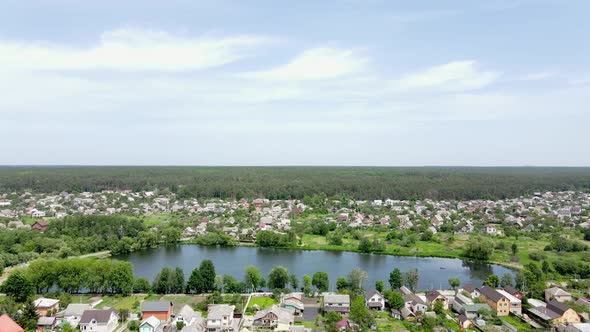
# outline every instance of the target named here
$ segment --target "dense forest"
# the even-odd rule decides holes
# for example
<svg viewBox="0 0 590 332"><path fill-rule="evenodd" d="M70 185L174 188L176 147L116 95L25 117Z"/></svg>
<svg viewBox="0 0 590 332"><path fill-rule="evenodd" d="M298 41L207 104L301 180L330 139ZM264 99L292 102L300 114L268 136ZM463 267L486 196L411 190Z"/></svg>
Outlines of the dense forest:
<svg viewBox="0 0 590 332"><path fill-rule="evenodd" d="M548 190L590 190L590 168L506 167L217 167L157 167L153 166L139 167L41 167L17 166L11 167L0 167L0 192L24 191L43 192L76 192L89 191L94 192L106 189L155 190L168 190L182 197L200 197L240 198L265 197L271 199L301 198L307 195L322 193L332 196L343 195L360 199L403 199L422 198L445 199L499 199Z"/></svg>

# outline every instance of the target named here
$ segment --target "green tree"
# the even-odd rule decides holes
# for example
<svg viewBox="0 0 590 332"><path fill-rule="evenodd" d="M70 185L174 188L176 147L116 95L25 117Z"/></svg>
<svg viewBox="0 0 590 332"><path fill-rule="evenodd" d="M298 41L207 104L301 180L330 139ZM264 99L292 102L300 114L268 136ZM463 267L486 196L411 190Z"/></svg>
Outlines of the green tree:
<svg viewBox="0 0 590 332"><path fill-rule="evenodd" d="M31 299L24 303L22 308L22 312L18 318L17 322L21 327L27 331L35 331L37 328L37 323L39 316L35 308Z"/></svg>
<svg viewBox="0 0 590 332"><path fill-rule="evenodd" d="M384 288L384 284L383 280L376 280L375 285L376 290L380 292L381 293L383 292Z"/></svg>
<svg viewBox="0 0 590 332"><path fill-rule="evenodd" d="M358 250L363 253L370 253L373 249L373 244L369 238L369 237L364 236L366 237L361 238L358 245Z"/></svg>
<svg viewBox="0 0 590 332"><path fill-rule="evenodd" d="M499 287L500 283L500 279L497 275L493 274L492 274L487 277L488 278L484 281L484 285L494 288L495 288Z"/></svg>
<svg viewBox="0 0 590 332"><path fill-rule="evenodd" d="M325 323L326 328L328 332L337 332L339 331L339 327L337 325L338 322L342 320L342 315L338 313L333 311L329 311L324 315Z"/></svg>
<svg viewBox="0 0 590 332"><path fill-rule="evenodd" d="M511 246L512 255L514 256L516 255L518 251L518 247L516 243L513 243Z"/></svg>
<svg viewBox="0 0 590 332"><path fill-rule="evenodd" d="M343 277L338 277L336 283L336 285L337 291L341 292L348 288L349 286L348 281Z"/></svg>
<svg viewBox="0 0 590 332"><path fill-rule="evenodd" d="M318 292L325 292L328 290L329 286L329 277L327 273L325 272L316 272L313 274L312 281L312 285L315 286Z"/></svg>
<svg viewBox="0 0 590 332"><path fill-rule="evenodd" d="M399 289L402 285L401 273L399 269L397 268L395 268L390 274L389 279L389 283L392 290Z"/></svg>
<svg viewBox="0 0 590 332"><path fill-rule="evenodd" d="M385 297L388 301L390 307L396 309L401 309L404 305L405 303L402 295L400 292L391 290L386 290L384 293L384 299Z"/></svg>
<svg viewBox="0 0 590 332"><path fill-rule="evenodd" d="M358 292L362 290L364 282L367 280L368 276L367 272L360 269L360 268L356 267L347 275L348 282L353 292Z"/></svg>
<svg viewBox="0 0 590 332"><path fill-rule="evenodd" d="M503 274L500 281L500 285L503 287L509 286L513 286L513 278L511 273L507 272Z"/></svg>
<svg viewBox="0 0 590 332"><path fill-rule="evenodd" d="M20 271L15 271L10 274L0 288L0 290L8 296L12 297L15 301L20 303L24 302L28 299L34 295L35 291L34 287L31 282L25 274Z"/></svg>
<svg viewBox="0 0 590 332"><path fill-rule="evenodd" d="M469 239L464 246L463 255L469 258L482 261L488 261L492 254L494 250L494 246L492 241L486 238L483 238L479 236L474 236Z"/></svg>
<svg viewBox="0 0 590 332"><path fill-rule="evenodd" d="M361 328L366 329L375 323L375 320L369 309L366 306L364 297L358 296L351 302L350 313L350 318L360 326Z"/></svg>
<svg viewBox="0 0 590 332"><path fill-rule="evenodd" d="M435 301L435 303L433 307L433 311L438 315L440 315L444 313L444 306L442 302L443 301Z"/></svg>
<svg viewBox="0 0 590 332"><path fill-rule="evenodd" d="M206 259L201 262L199 269L199 272L202 283L202 291L207 293L215 291L215 278L216 274L214 265L212 261L208 259Z"/></svg>
<svg viewBox="0 0 590 332"><path fill-rule="evenodd" d="M195 268L191 273L187 285L189 292L200 293L202 293L204 288L203 284L203 280L201 276L199 268Z"/></svg>
<svg viewBox="0 0 590 332"><path fill-rule="evenodd" d="M149 291L150 289L150 285L148 279L143 277L138 277L140 278L136 278L134 284L133 289L135 293L145 293Z"/></svg>
<svg viewBox="0 0 590 332"><path fill-rule="evenodd" d="M312 282L310 277L308 277L310 276L306 274L302 276L303 284L303 291L307 296L311 295L312 291L311 286L312 286Z"/></svg>
<svg viewBox="0 0 590 332"><path fill-rule="evenodd" d="M245 268L245 276L244 281L252 291L257 291L258 287L262 287L262 277L260 272L255 266L251 265Z"/></svg>
<svg viewBox="0 0 590 332"><path fill-rule="evenodd" d="M222 275L216 275L215 278L215 290L220 292L223 293L224 289L224 280Z"/></svg>
<svg viewBox="0 0 590 332"><path fill-rule="evenodd" d="M289 282L289 274L286 268L281 266L277 266L271 270L268 276L268 287L271 289L282 289L286 288L286 287Z"/></svg>
<svg viewBox="0 0 590 332"><path fill-rule="evenodd" d="M410 270L402 273L401 276L402 283L407 286L410 290L414 291L416 288L418 284L419 278L419 274L417 269L412 269Z"/></svg>
<svg viewBox="0 0 590 332"><path fill-rule="evenodd" d="M296 275L292 273L289 277L289 282L293 290L297 290L299 287L299 281Z"/></svg>
<svg viewBox="0 0 590 332"><path fill-rule="evenodd" d="M171 271L168 267L164 267L155 277L153 282L152 289L155 293L160 294L168 294L170 291L170 287Z"/></svg>
<svg viewBox="0 0 590 332"><path fill-rule="evenodd" d="M448 281L449 285L454 289L459 286L460 286L461 282L462 281L458 278L449 278Z"/></svg>
<svg viewBox="0 0 590 332"><path fill-rule="evenodd" d="M542 263L542 270L545 274L549 273L551 269L550 265L547 260L543 260Z"/></svg>

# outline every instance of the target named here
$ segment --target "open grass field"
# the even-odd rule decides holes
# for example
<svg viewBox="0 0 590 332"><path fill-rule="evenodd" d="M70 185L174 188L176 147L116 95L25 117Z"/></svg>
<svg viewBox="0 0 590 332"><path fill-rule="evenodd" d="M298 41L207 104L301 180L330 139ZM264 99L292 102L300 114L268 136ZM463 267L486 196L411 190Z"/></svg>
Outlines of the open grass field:
<svg viewBox="0 0 590 332"><path fill-rule="evenodd" d="M269 307L277 303L277 301L269 297L252 297L248 305L248 308L252 308L255 305L259 305L260 309L264 309Z"/></svg>

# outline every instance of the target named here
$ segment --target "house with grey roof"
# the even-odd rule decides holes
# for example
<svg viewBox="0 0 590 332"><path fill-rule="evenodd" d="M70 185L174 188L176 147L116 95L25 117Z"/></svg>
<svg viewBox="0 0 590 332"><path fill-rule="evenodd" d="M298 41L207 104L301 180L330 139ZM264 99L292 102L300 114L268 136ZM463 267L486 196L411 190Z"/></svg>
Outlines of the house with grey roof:
<svg viewBox="0 0 590 332"><path fill-rule="evenodd" d="M113 332L118 324L118 312L111 308L109 309L97 310L93 309L84 311L79 324L81 331L104 332Z"/></svg>
<svg viewBox="0 0 590 332"><path fill-rule="evenodd" d="M63 314L63 318L71 327L76 328L79 324L81 318L85 310L92 310L92 306L89 304L81 304L71 303L66 308L61 314Z"/></svg>
<svg viewBox="0 0 590 332"><path fill-rule="evenodd" d="M210 305L208 309L208 313L206 325L208 332L229 331L233 331L237 330L237 326L235 326L234 321L234 315L235 305L219 304L217 305Z"/></svg>
<svg viewBox="0 0 590 332"><path fill-rule="evenodd" d="M385 300L383 296L380 292L375 289L371 289L371 290L366 291L364 295L365 297L365 305L370 309L375 309L380 311L384 310L385 306Z"/></svg>
<svg viewBox="0 0 590 332"><path fill-rule="evenodd" d="M350 310L350 296L347 294L344 295L340 294L326 294L323 298L323 309L325 312L332 311L338 312L342 314L347 314Z"/></svg>
<svg viewBox="0 0 590 332"><path fill-rule="evenodd" d="M294 324L294 310L290 309L284 308L278 305L274 305L269 308L257 312L254 316L252 325L258 328L265 329L272 329L275 331L289 331L290 327Z"/></svg>

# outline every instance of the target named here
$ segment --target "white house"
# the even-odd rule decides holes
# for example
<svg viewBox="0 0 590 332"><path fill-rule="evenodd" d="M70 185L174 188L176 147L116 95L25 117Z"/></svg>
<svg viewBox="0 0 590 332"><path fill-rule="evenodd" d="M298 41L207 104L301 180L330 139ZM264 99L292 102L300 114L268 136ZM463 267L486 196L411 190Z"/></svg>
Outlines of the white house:
<svg viewBox="0 0 590 332"><path fill-rule="evenodd" d="M234 321L233 317L234 315L235 306L231 305L221 304L216 305L210 305L208 309L207 323L206 324L208 332L227 331L233 329Z"/></svg>
<svg viewBox="0 0 590 332"><path fill-rule="evenodd" d="M376 309L380 311L384 310L385 306L385 300L382 294L378 291L374 289L365 292L365 302L366 306L370 309Z"/></svg>
<svg viewBox="0 0 590 332"><path fill-rule="evenodd" d="M93 309L90 304L69 304L64 311L63 314L64 319L71 327L76 328L79 324L84 311Z"/></svg>
<svg viewBox="0 0 590 332"><path fill-rule="evenodd" d="M141 322L139 328L139 332L155 332L158 327L159 327L161 323L159 319L154 316L150 316Z"/></svg>
<svg viewBox="0 0 590 332"><path fill-rule="evenodd" d="M115 310L111 308L112 309L96 310L85 310L80 320L79 326L81 331L88 332L113 332L116 328L118 324L118 314Z"/></svg>

